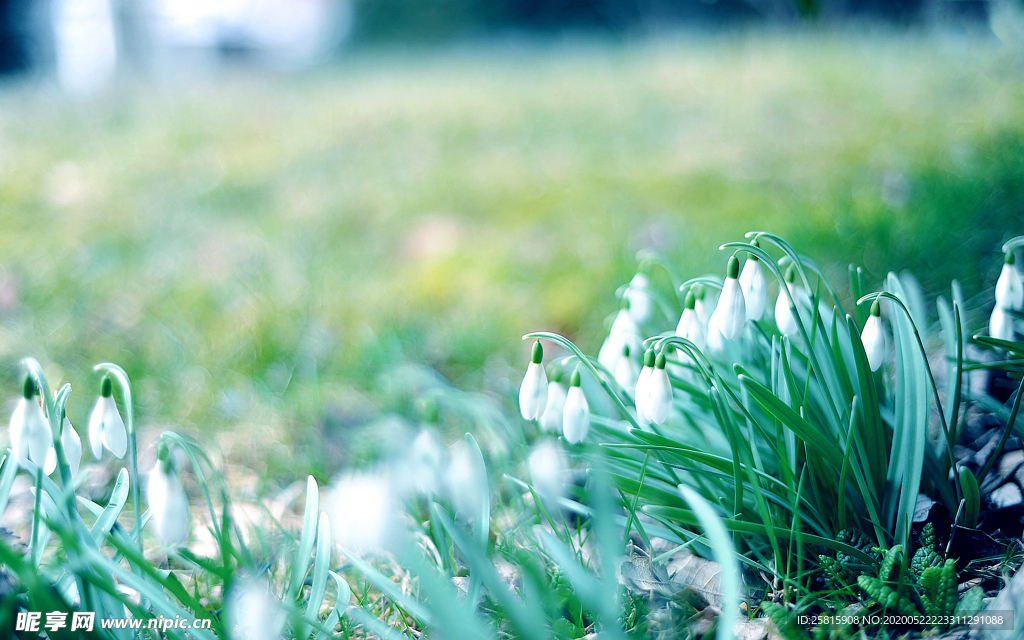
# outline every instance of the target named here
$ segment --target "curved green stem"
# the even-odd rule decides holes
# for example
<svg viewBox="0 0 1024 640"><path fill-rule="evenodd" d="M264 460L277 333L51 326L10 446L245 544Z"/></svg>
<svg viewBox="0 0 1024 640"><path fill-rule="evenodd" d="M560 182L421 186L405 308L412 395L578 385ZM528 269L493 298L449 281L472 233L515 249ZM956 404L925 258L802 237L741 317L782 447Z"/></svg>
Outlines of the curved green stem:
<svg viewBox="0 0 1024 640"><path fill-rule="evenodd" d="M125 422L128 435L128 446L130 485L135 519L132 530L132 535L140 551L143 549L142 542L142 517L138 463L137 440L134 422L133 396L130 379L124 369L113 363L102 363L94 366L94 371L106 374L117 380L122 395L122 399L125 411Z"/></svg>

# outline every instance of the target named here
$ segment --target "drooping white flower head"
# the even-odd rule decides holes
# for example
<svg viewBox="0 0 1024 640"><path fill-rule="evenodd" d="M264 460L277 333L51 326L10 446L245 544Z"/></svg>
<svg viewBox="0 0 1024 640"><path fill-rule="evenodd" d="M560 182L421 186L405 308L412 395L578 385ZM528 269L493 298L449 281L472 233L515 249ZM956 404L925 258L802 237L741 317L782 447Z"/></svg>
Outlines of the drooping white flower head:
<svg viewBox="0 0 1024 640"><path fill-rule="evenodd" d="M560 369L556 369L548 386L548 393L547 404L539 422L542 430L550 433L561 434L564 406L567 395L567 391L561 380L562 373Z"/></svg>
<svg viewBox="0 0 1024 640"><path fill-rule="evenodd" d="M880 317L880 305L878 299L875 299L871 306L869 317L865 323L861 336L863 345L871 370L876 372L884 360L886 352L886 340Z"/></svg>
<svg viewBox="0 0 1024 640"><path fill-rule="evenodd" d="M778 329L782 334L792 336L799 333L799 329L797 313L790 305L789 298L781 288L775 306L775 318ZM795 283L797 274L795 268L791 264L785 275L786 285L794 301L799 306L802 301L802 288Z"/></svg>
<svg viewBox="0 0 1024 640"><path fill-rule="evenodd" d="M763 316L767 299L767 287L762 264L756 255L750 255L744 264L739 280L744 299L747 319L753 321L759 320ZM757 241L753 240L752 244L757 246Z"/></svg>
<svg viewBox="0 0 1024 640"><path fill-rule="evenodd" d="M105 376L101 384L101 393L90 415L88 427L89 443L95 459L99 460L102 456L102 451L105 447L117 458L123 458L127 450L127 433L115 401L112 396L112 382L109 376Z"/></svg>
<svg viewBox="0 0 1024 640"><path fill-rule="evenodd" d="M649 319L653 305L649 291L648 293L649 282L646 276L642 273L637 273L626 287L623 297L628 303L628 310L629 314L635 323L640 324L645 322Z"/></svg>
<svg viewBox="0 0 1024 640"><path fill-rule="evenodd" d="M180 547L187 540L190 529L190 516L188 498L177 476L169 449L162 441L158 446L158 454L156 463L149 475L146 494L151 516L150 522L153 533L162 546L170 548Z"/></svg>
<svg viewBox="0 0 1024 640"><path fill-rule="evenodd" d="M445 466L445 450L436 432L429 428L424 428L416 436L406 450L399 463L399 468L394 471L398 483L404 491L410 491L416 494L428 496L436 494L441 490L442 476Z"/></svg>
<svg viewBox="0 0 1024 640"><path fill-rule="evenodd" d="M686 293L683 311L676 329L676 335L686 339L693 343L697 348L703 351L707 347L706 336L706 331L704 325L700 320L695 310L696 304L696 298L692 290ZM684 359L689 357L684 355Z"/></svg>
<svg viewBox="0 0 1024 640"><path fill-rule="evenodd" d="M38 400L36 385L30 376L26 376L22 390L23 392L16 405L9 424L12 452L15 460L22 465L29 462L37 466L45 467L49 450L53 447L53 438L47 418Z"/></svg>
<svg viewBox="0 0 1024 640"><path fill-rule="evenodd" d="M348 552L359 554L372 554L393 549L402 536L402 523L400 515L401 504L387 479L377 474L359 473L344 476L334 482L325 499L325 510L329 515L335 542Z"/></svg>
<svg viewBox="0 0 1024 640"><path fill-rule="evenodd" d="M654 423L660 425L666 421L671 411L672 405L672 386L666 368L666 358L664 353L659 353L656 359L655 366L648 382L649 387L645 404L645 415Z"/></svg>
<svg viewBox="0 0 1024 640"><path fill-rule="evenodd" d="M631 396L635 395L636 384L640 369L631 356L629 345L623 347L623 353L614 372L614 377L619 386L627 392Z"/></svg>
<svg viewBox="0 0 1024 640"><path fill-rule="evenodd" d="M608 336L602 345L598 355L598 361L610 372L614 373L621 357L625 346L629 346L632 353L639 353L642 349L642 340L638 326L631 316L628 308L622 308L617 314L611 326Z"/></svg>
<svg viewBox="0 0 1024 640"><path fill-rule="evenodd" d="M563 434L567 442L574 444L582 442L586 437L590 424L590 415L589 406L581 388L580 370L578 365L572 376L564 408L563 421Z"/></svg>
<svg viewBox="0 0 1024 640"><path fill-rule="evenodd" d="M1013 251L1009 251L1005 255L1004 263L995 287L995 296L996 306L1006 310L1024 310L1024 283L1020 274L1015 267L1015 259Z"/></svg>
<svg viewBox="0 0 1024 640"><path fill-rule="evenodd" d="M540 418L546 406L548 390L548 382L542 362L543 358L543 348L539 340L533 345L531 360L520 388L519 400L521 413L525 420L536 420Z"/></svg>
<svg viewBox="0 0 1024 640"><path fill-rule="evenodd" d="M640 424L645 424L651 421L646 412L647 397L649 393L651 376L652 376L656 360L655 354L653 349L647 349L644 355L644 365L640 372L635 389L634 401L637 415L637 419Z"/></svg>
<svg viewBox="0 0 1024 640"><path fill-rule="evenodd" d="M262 580L253 580L238 587L232 591L226 607L229 640L278 640L285 624L287 614L281 603L272 593L267 582Z"/></svg>
<svg viewBox="0 0 1024 640"><path fill-rule="evenodd" d="M692 286L690 291L695 295L695 311L700 321L701 325L707 327L709 323L713 310L712 301L702 283L697 283Z"/></svg>
<svg viewBox="0 0 1024 640"><path fill-rule="evenodd" d="M63 419L61 441L69 467L72 478L76 475L80 466L82 454L82 447L81 440L77 433L73 428L66 415ZM57 469L57 459L56 450L52 445L47 454L44 470L44 475L50 475Z"/></svg>
<svg viewBox="0 0 1024 640"><path fill-rule="evenodd" d="M1010 312L997 305L993 309L990 319L989 328L989 335L994 338L1010 341L1014 341L1015 333L1013 323L1013 319Z"/></svg>
<svg viewBox="0 0 1024 640"><path fill-rule="evenodd" d="M746 311L744 297L738 280L739 266L738 259L733 255L728 261L727 274L719 300L714 313L715 321L724 338L728 340L733 340L741 336L746 318Z"/></svg>
<svg viewBox="0 0 1024 640"><path fill-rule="evenodd" d="M717 316L713 315L709 321L706 336L707 347L708 351L715 354L721 354L725 349L725 339L719 328Z"/></svg>
<svg viewBox="0 0 1024 640"><path fill-rule="evenodd" d="M543 498L552 500L562 497L564 493L566 467L565 456L557 440L545 440L534 447L528 458L528 465L531 481L536 492Z"/></svg>
<svg viewBox="0 0 1024 640"><path fill-rule="evenodd" d="M465 440L458 440L449 449L449 460L446 481L450 501L454 508L464 517L468 519L477 517L483 509L489 490L486 467L478 449Z"/></svg>

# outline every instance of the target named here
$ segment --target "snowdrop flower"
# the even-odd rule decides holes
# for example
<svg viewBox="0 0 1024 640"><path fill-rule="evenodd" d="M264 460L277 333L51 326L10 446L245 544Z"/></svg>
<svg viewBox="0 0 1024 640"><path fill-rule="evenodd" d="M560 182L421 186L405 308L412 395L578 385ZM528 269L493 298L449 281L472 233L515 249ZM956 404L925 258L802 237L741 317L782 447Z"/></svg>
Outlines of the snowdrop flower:
<svg viewBox="0 0 1024 640"><path fill-rule="evenodd" d="M280 602L271 592L268 584L261 580L254 580L233 591L226 608L229 636L229 640L278 640L286 621L286 614Z"/></svg>
<svg viewBox="0 0 1024 640"><path fill-rule="evenodd" d="M636 324L641 324L647 321L650 316L653 305L651 298L647 290L649 282L646 276L641 273L637 273L628 285L622 297L628 302L628 311L630 316Z"/></svg>
<svg viewBox="0 0 1024 640"><path fill-rule="evenodd" d="M76 475L80 467L82 452L82 447L81 440L77 433L73 428L67 417L63 417L61 441L69 467L70 473L72 478ZM55 449L52 445L47 454L46 461L44 467L44 474L50 475L57 469L57 458Z"/></svg>
<svg viewBox="0 0 1024 640"><path fill-rule="evenodd" d="M744 296L737 278L739 273L739 263L737 257L733 256L729 259L727 270L727 276L713 316L724 338L732 341L741 335L746 317Z"/></svg>
<svg viewBox="0 0 1024 640"><path fill-rule="evenodd" d="M750 255L744 264L739 280L745 303L747 320L755 321L761 318L765 310L767 297L766 282L761 261L754 255ZM751 243L758 247L756 239Z"/></svg>
<svg viewBox="0 0 1024 640"><path fill-rule="evenodd" d="M628 345L623 347L623 353L614 372L614 377L616 381L622 389L626 390L629 395L635 395L636 383L640 372L637 364L630 356L630 349Z"/></svg>
<svg viewBox="0 0 1024 640"><path fill-rule="evenodd" d="M362 473L344 476L337 481L325 500L325 511L329 515L334 541L347 552L359 554L370 554L392 549L400 538L402 524L399 515L400 504L388 481L379 475Z"/></svg>
<svg viewBox="0 0 1024 640"><path fill-rule="evenodd" d="M547 440L535 446L528 459L529 473L535 490L542 498L551 499L556 499L562 496L564 491L566 464L562 450L557 441Z"/></svg>
<svg viewBox="0 0 1024 640"><path fill-rule="evenodd" d="M708 325L706 337L707 347L710 352L718 354L722 353L725 349L725 339L720 330L716 316L712 315Z"/></svg>
<svg viewBox="0 0 1024 640"><path fill-rule="evenodd" d="M695 311L699 319L702 326L708 326L712 313L710 302L703 284L697 283L691 289L695 297Z"/></svg>
<svg viewBox="0 0 1024 640"><path fill-rule="evenodd" d="M467 519L473 518L482 511L489 489L485 464L478 450L471 446L464 440L458 440L452 446L449 453L449 462L446 478L450 501L457 511Z"/></svg>
<svg viewBox="0 0 1024 640"><path fill-rule="evenodd" d="M625 346L629 346L632 353L639 353L642 349L642 340L638 326L631 316L628 308L623 308L618 313L613 322L608 336L602 345L598 355L599 362L610 372L614 373L621 357Z"/></svg>
<svg viewBox="0 0 1024 640"><path fill-rule="evenodd" d="M521 413L525 420L535 420L540 418L546 406L548 390L548 383L545 371L542 364L543 354L543 348L539 340L533 345L531 360L520 388L519 400Z"/></svg>
<svg viewBox="0 0 1024 640"><path fill-rule="evenodd" d="M653 371L648 381L648 388L645 403L645 414L651 422L659 425L665 422L671 412L672 404L672 386L666 368L666 358L664 353L660 353L657 357Z"/></svg>
<svg viewBox="0 0 1024 640"><path fill-rule="evenodd" d="M112 382L109 376L105 376L101 384L101 393L90 415L88 430L90 446L94 456L98 461L102 456L102 451L105 447L117 458L123 458L127 449L127 435L124 423L120 415L115 401L112 396Z"/></svg>
<svg viewBox="0 0 1024 640"><path fill-rule="evenodd" d="M692 290L686 294L684 305L685 306L676 329L676 336L690 340L697 348L703 351L707 347L706 336L706 332L703 324L700 320L695 309L697 300Z"/></svg>
<svg viewBox="0 0 1024 640"><path fill-rule="evenodd" d="M640 373L636 384L634 397L637 416L637 420L642 424L650 422L650 420L645 412L650 380L656 361L655 354L653 349L647 349L644 355L644 365Z"/></svg>
<svg viewBox="0 0 1024 640"><path fill-rule="evenodd" d="M26 376L23 384L22 395L15 407L9 423L12 452L15 460L22 465L28 462L41 467L46 465L48 453L54 444L48 420L37 398L37 388L30 376Z"/></svg>
<svg viewBox="0 0 1024 640"><path fill-rule="evenodd" d="M880 301L876 298L871 305L869 317L865 323L861 336L863 345L871 371L877 371L885 358L885 337L880 318Z"/></svg>
<svg viewBox="0 0 1024 640"><path fill-rule="evenodd" d="M560 434L562 430L562 423L565 400L567 395L567 391L565 387L561 382L562 370L556 370L552 376L552 380L548 385L548 390L547 403L544 412L541 417L539 423L543 431L553 433Z"/></svg>
<svg viewBox="0 0 1024 640"><path fill-rule="evenodd" d="M1014 341L1015 333L1013 325L1013 320L1009 312L998 305L996 305L993 310L990 318L989 329L990 337L1010 341Z"/></svg>
<svg viewBox="0 0 1024 640"><path fill-rule="evenodd" d="M582 442L586 437L590 424L590 415L589 406L580 386L581 382L579 366L578 365L571 378L570 386L564 408L563 423L564 436L569 443L574 444Z"/></svg>
<svg viewBox="0 0 1024 640"><path fill-rule="evenodd" d="M1005 254L1004 263L995 287L995 296L996 306L1006 310L1024 310L1024 283L1020 274L1014 266L1015 260L1014 253L1010 251Z"/></svg>
<svg viewBox="0 0 1024 640"><path fill-rule="evenodd" d="M422 495L434 495L440 490L441 480L440 476L444 467L445 450L435 431L425 428L419 432L404 455L399 468L394 471L403 489Z"/></svg>
<svg viewBox="0 0 1024 640"><path fill-rule="evenodd" d="M163 546L172 548L182 545L186 540L190 531L189 520L190 515L188 499L175 472L169 449L165 443L161 442L158 448L157 462L149 476L147 490L147 500L150 510L153 533Z"/></svg>
<svg viewBox="0 0 1024 640"><path fill-rule="evenodd" d="M784 291L780 290L775 307L775 318L779 331L785 335L794 335L799 332L798 317L794 308L790 306L789 298ZM802 290L795 282L797 274L795 267L791 265L785 275L786 285L794 301L799 305L802 301Z"/></svg>

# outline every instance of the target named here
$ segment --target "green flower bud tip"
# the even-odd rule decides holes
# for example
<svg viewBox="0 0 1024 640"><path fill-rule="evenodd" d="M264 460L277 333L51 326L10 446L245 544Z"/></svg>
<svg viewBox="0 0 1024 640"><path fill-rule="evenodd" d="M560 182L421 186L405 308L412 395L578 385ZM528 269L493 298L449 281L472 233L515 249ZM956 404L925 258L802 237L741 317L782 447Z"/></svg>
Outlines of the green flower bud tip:
<svg viewBox="0 0 1024 640"><path fill-rule="evenodd" d="M700 283L695 283L691 289L696 299L700 300L704 298L704 286Z"/></svg>
<svg viewBox="0 0 1024 640"><path fill-rule="evenodd" d="M628 345L624 345L623 350L623 356L625 357L629 357L630 355L630 349Z"/></svg>
<svg viewBox="0 0 1024 640"><path fill-rule="evenodd" d="M727 269L727 278L737 279L739 272L739 262L736 256L734 255L729 258Z"/></svg>
<svg viewBox="0 0 1024 640"><path fill-rule="evenodd" d="M532 347L532 352L531 361L538 364L542 362L543 358L543 347L538 339Z"/></svg>
<svg viewBox="0 0 1024 640"><path fill-rule="evenodd" d="M878 298L875 298L871 305L870 312L870 316L880 317L880 303Z"/></svg>
<svg viewBox="0 0 1024 640"><path fill-rule="evenodd" d="M570 386L575 387L579 387L581 384L581 379L579 366L577 366L573 373L571 377Z"/></svg>
<svg viewBox="0 0 1024 640"><path fill-rule="evenodd" d="M552 382L560 383L564 377L563 370L559 367L554 369L550 378Z"/></svg>
<svg viewBox="0 0 1024 640"><path fill-rule="evenodd" d="M655 353L653 349L649 349L645 352L644 359L644 366L649 367L653 367L655 364Z"/></svg>
<svg viewBox="0 0 1024 640"><path fill-rule="evenodd" d="M785 276L786 283L792 283L796 281L797 273L795 266L791 264L787 269Z"/></svg>
<svg viewBox="0 0 1024 640"><path fill-rule="evenodd" d="M755 247L760 248L760 244L756 238L751 241L751 246ZM748 258L750 260L757 261L759 260L758 256L749 253Z"/></svg>
<svg viewBox="0 0 1024 640"><path fill-rule="evenodd" d="M172 470L172 466L169 448L163 441L158 445L157 458L164 472L169 474Z"/></svg>
<svg viewBox="0 0 1024 640"><path fill-rule="evenodd" d="M666 365L666 358L664 352L658 354L656 359L655 366L658 369L665 369Z"/></svg>
<svg viewBox="0 0 1024 640"><path fill-rule="evenodd" d="M696 298L694 294L691 289L686 295L685 300L685 309L694 309L695 307Z"/></svg>
<svg viewBox="0 0 1024 640"><path fill-rule="evenodd" d="M1012 250L1005 253L1004 260L1005 264L1011 265L1015 265L1015 256Z"/></svg>
<svg viewBox="0 0 1024 640"><path fill-rule="evenodd" d="M34 382L30 376L26 374L23 384L23 397L26 399L30 399L34 396L36 392L36 388Z"/></svg>
<svg viewBox="0 0 1024 640"><path fill-rule="evenodd" d="M109 376L104 376L101 382L101 396L106 398L112 396L112 381Z"/></svg>

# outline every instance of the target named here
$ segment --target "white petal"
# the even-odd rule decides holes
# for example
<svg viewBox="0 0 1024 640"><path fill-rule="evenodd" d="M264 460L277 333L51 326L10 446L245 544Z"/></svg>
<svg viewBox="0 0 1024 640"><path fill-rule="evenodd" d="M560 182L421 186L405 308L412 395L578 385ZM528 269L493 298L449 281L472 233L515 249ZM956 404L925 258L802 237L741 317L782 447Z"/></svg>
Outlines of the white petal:
<svg viewBox="0 0 1024 640"><path fill-rule="evenodd" d="M531 480L536 491L543 497L554 499L561 497L564 491L566 463L561 448L556 441L548 440L535 446L528 459L528 464Z"/></svg>
<svg viewBox="0 0 1024 640"><path fill-rule="evenodd" d="M789 303L789 298L781 289L775 305L775 320L780 332L785 335L793 336L799 333L799 326L797 320ZM794 300L798 305L802 302L799 288L791 283L787 285Z"/></svg>
<svg viewBox="0 0 1024 640"><path fill-rule="evenodd" d="M56 470L57 464L57 458L55 448L51 447L47 452L43 469L44 475L49 476Z"/></svg>
<svg viewBox="0 0 1024 640"><path fill-rule="evenodd" d="M735 278L726 278L714 315L717 317L717 324L724 338L732 341L741 335L746 318L745 301L739 283Z"/></svg>
<svg viewBox="0 0 1024 640"><path fill-rule="evenodd" d="M153 533L164 546L177 547L185 542L190 532L188 499L174 471L167 472L163 471L163 463L159 460L150 474L147 489L147 500L152 514L151 519Z"/></svg>
<svg viewBox="0 0 1024 640"><path fill-rule="evenodd" d="M995 295L996 305L1006 310L1021 310L1024 305L1024 285L1020 274L1013 265L1004 263L995 287Z"/></svg>
<svg viewBox="0 0 1024 640"><path fill-rule="evenodd" d="M881 365L884 359L886 346L884 333L881 322L880 317L871 315L865 323L862 335L862 341L869 364L872 371L876 371Z"/></svg>
<svg viewBox="0 0 1024 640"><path fill-rule="evenodd" d="M271 592L267 583L261 580L255 580L233 590L227 604L226 610L229 632L227 640L278 640L286 620L286 614L280 602Z"/></svg>
<svg viewBox="0 0 1024 640"><path fill-rule="evenodd" d="M652 307L651 299L647 291L648 281L646 277L642 274L636 274L628 286L623 296L629 303L628 311L631 318L635 323L643 323L649 318Z"/></svg>
<svg viewBox="0 0 1024 640"><path fill-rule="evenodd" d="M703 351L707 346L705 329L698 316L695 309L684 309L676 329L676 335L686 339L693 343L699 349ZM685 360L689 357L681 353L681 357Z"/></svg>
<svg viewBox="0 0 1024 640"><path fill-rule="evenodd" d="M45 466L48 453L53 446L53 438L49 423L36 399L28 400L25 412L25 426L21 437L27 441L28 455L29 459L38 466Z"/></svg>
<svg viewBox="0 0 1024 640"><path fill-rule="evenodd" d="M540 419L539 423L543 431L553 433L561 433L564 405L567 393L566 389L561 383L555 382L550 382L548 386L548 395L546 407Z"/></svg>
<svg viewBox="0 0 1024 640"><path fill-rule="evenodd" d="M636 386L634 399L638 423L643 424L650 422L645 412L650 379L654 369L653 367L644 366L639 374Z"/></svg>
<svg viewBox="0 0 1024 640"><path fill-rule="evenodd" d="M563 424L564 436L569 443L575 444L584 441L590 425L590 415L588 403L580 387L570 387L564 409Z"/></svg>
<svg viewBox="0 0 1024 640"><path fill-rule="evenodd" d="M695 310L700 321L703 326L708 326L714 308L712 305L710 298L710 293L706 292L703 298L695 301Z"/></svg>
<svg viewBox="0 0 1024 640"><path fill-rule="evenodd" d="M395 495L386 479L374 474L357 474L345 476L334 483L334 488L329 491L325 503L325 511L329 514L334 541L348 552L371 554L392 549L398 545L402 536L401 504Z"/></svg>
<svg viewBox="0 0 1024 640"><path fill-rule="evenodd" d="M757 260L748 259L745 263L739 278L740 283L744 298L746 310L746 316L748 320L757 320L761 318L766 306L766 283L761 262Z"/></svg>
<svg viewBox="0 0 1024 640"><path fill-rule="evenodd" d="M716 316L712 316L711 320L709 321L707 333L707 347L710 352L715 353L720 353L724 351L725 347L725 339L719 329Z"/></svg>
<svg viewBox="0 0 1024 640"><path fill-rule="evenodd" d="M629 395L633 396L635 395L637 379L639 375L639 368L635 361L630 357L623 356L619 361L614 373L615 380Z"/></svg>
<svg viewBox="0 0 1024 640"><path fill-rule="evenodd" d="M9 426L11 445L11 450L15 460L19 464L23 464L28 461L28 441L25 437L26 421L26 412L29 407L29 401L22 396L18 401L12 414Z"/></svg>
<svg viewBox="0 0 1024 640"><path fill-rule="evenodd" d="M483 509L489 490L485 465L479 453L463 440L458 440L451 446L446 481L452 506L466 518L475 518Z"/></svg>
<svg viewBox="0 0 1024 640"><path fill-rule="evenodd" d="M78 474L82 457L82 445L81 438L71 424L69 420L65 417L63 425L63 431L61 441L72 477Z"/></svg>
<svg viewBox="0 0 1024 640"><path fill-rule="evenodd" d="M102 423L103 444L116 458L123 458L127 450L127 432L114 400L112 396L100 399L104 404Z"/></svg>
<svg viewBox="0 0 1024 640"><path fill-rule="evenodd" d="M100 460L102 456L103 444L103 423L105 411L105 398L99 397L90 415L88 425L88 436L91 450L95 459Z"/></svg>
<svg viewBox="0 0 1024 640"><path fill-rule="evenodd" d="M1011 316L1007 311L997 305L993 310L990 320L989 329L990 336L994 338L1010 341L1014 340L1014 330Z"/></svg>
<svg viewBox="0 0 1024 640"><path fill-rule="evenodd" d="M655 368L649 382L650 388L646 404L646 411L652 422L659 425L665 422L671 412L672 402L672 389L669 377L666 370Z"/></svg>
<svg viewBox="0 0 1024 640"><path fill-rule="evenodd" d="M548 385L546 374L542 364L530 361L521 386L519 398L521 414L525 420L536 420L541 416L545 408L547 399Z"/></svg>

